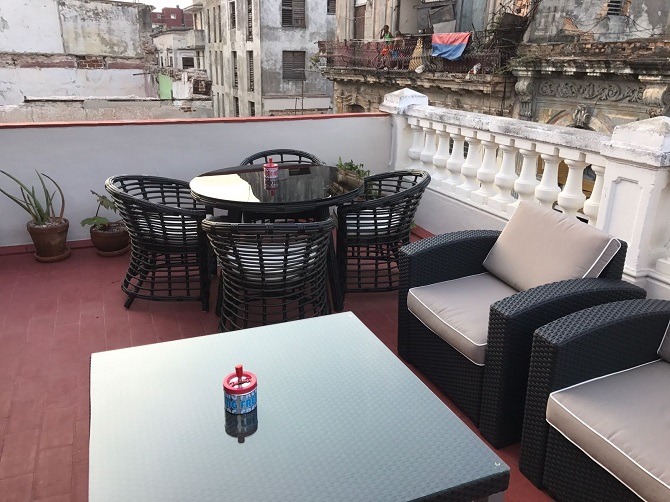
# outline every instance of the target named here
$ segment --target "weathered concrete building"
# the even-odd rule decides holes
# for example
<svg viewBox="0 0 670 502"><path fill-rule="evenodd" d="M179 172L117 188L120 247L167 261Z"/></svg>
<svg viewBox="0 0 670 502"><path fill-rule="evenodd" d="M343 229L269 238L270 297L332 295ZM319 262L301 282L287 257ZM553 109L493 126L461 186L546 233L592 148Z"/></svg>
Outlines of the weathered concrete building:
<svg viewBox="0 0 670 502"><path fill-rule="evenodd" d="M542 0L529 26L518 56L512 63L513 72L516 77L517 106L516 115L526 120L563 125L569 125L611 133L616 125L668 113L670 105L670 3L666 0L600 0L596 2L584 2L580 0Z"/></svg>
<svg viewBox="0 0 670 502"><path fill-rule="evenodd" d="M203 16L206 38L206 66L211 77L214 106L217 116L240 116L326 113L331 110L332 84L323 77L312 62L318 51L315 41L335 37L335 10L319 0L202 0Z"/></svg>
<svg viewBox="0 0 670 502"><path fill-rule="evenodd" d="M72 0L16 0L2 2L0 13L0 122L33 122L67 120L96 120L138 118L161 118L203 116L197 105L158 101L155 75L156 55L151 35L150 6L116 1Z"/></svg>
<svg viewBox="0 0 670 502"><path fill-rule="evenodd" d="M337 3L337 42L321 44L323 74L334 83L335 112L377 111L386 93L405 87L413 88L428 96L432 105L507 116L512 115L514 79L503 72L504 55L491 35L483 32L484 28L489 27L495 17L506 10L500 6L500 0L443 0L433 1L409 0L388 0L373 3L362 0L348 0ZM457 62L449 62L430 56L430 34L434 32L475 32L471 45L477 45L480 54L468 56ZM383 25L389 25L392 36L401 31L400 47L396 49L396 41L392 42L394 51L398 51L398 58L384 55L385 44L379 42Z"/></svg>

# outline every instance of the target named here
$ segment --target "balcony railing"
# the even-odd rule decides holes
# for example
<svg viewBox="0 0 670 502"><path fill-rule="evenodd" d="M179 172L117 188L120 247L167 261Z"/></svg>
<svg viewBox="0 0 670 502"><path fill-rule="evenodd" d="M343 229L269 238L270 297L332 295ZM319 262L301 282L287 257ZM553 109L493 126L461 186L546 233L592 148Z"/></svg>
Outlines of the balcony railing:
<svg viewBox="0 0 670 502"><path fill-rule="evenodd" d="M34 185L35 168L52 176L62 185L66 199L66 216L70 221L70 240L83 240L89 236L77 223L96 211L89 190L101 191L105 178L118 173L144 173L186 179L213 169L233 165L255 151L283 147L307 150L331 164L351 159L375 173L395 169L416 168L428 170L433 177L414 221L431 233L478 228L502 228L521 200L535 201L584 220L629 243L624 275L627 279L645 287L651 297L670 298L670 219L666 216L670 201L670 117L660 117L618 126L612 135L428 106L427 96L406 89L389 94L380 108L388 114L335 115L286 118L207 119L178 121L0 125L0 148L4 152L3 169ZM23 246L30 240L24 226L28 216L5 197L0 197L0 247ZM584 172L594 173L586 191ZM0 180L2 188L11 189L7 182Z"/></svg>
<svg viewBox="0 0 670 502"><path fill-rule="evenodd" d="M322 70L379 71L402 72L415 71L419 73L424 71L456 73L478 73L491 74L501 69L508 59L508 53L496 44L489 41L473 41L461 58L455 62L439 57L432 56L431 35L421 36L407 36L387 42L376 40L322 41L318 43L319 49L320 66ZM482 32L479 36L489 40Z"/></svg>

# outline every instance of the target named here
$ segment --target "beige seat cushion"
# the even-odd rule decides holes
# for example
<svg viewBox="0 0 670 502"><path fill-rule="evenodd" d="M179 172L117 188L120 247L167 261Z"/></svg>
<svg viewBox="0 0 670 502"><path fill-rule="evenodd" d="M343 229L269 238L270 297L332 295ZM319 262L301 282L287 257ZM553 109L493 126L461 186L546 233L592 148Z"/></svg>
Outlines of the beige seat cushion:
<svg viewBox="0 0 670 502"><path fill-rule="evenodd" d="M500 235L484 262L484 267L490 272L520 291L562 280L597 277L621 247L621 243L604 232L571 217L567 217L558 212L535 203L521 202Z"/></svg>
<svg viewBox="0 0 670 502"><path fill-rule="evenodd" d="M659 360L654 362L586 382L551 394L547 406L547 421L573 443L643 499L653 501L670 500L670 391L670 363Z"/></svg>
<svg viewBox="0 0 670 502"><path fill-rule="evenodd" d="M472 362L478 365L484 365L488 331L488 324L490 305L497 301L517 293L517 291L491 274L484 273L410 289L407 298L408 310L429 328Z"/></svg>

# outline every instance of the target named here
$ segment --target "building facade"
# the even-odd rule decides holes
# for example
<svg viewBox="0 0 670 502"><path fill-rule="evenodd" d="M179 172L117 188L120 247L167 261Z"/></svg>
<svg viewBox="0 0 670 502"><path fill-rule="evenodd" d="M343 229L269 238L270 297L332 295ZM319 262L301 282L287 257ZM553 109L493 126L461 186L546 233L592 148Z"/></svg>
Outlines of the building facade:
<svg viewBox="0 0 670 502"><path fill-rule="evenodd" d="M192 14L186 12L177 5L175 7L164 8L159 12L151 12L151 17L152 29L157 30L167 30L177 28L193 28L193 19Z"/></svg>
<svg viewBox="0 0 670 502"><path fill-rule="evenodd" d="M205 63L212 81L212 95L216 116L287 115L291 114L328 113L331 109L332 84L322 76L314 62L318 52L316 39L335 37L335 11L319 0L202 0L202 16L206 42Z"/></svg>

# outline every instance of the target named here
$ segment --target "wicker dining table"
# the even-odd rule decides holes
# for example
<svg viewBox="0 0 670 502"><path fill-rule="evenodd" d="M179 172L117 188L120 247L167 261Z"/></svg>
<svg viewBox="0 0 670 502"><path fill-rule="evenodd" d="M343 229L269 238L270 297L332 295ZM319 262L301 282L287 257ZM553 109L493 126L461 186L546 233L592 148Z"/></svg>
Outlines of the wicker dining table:
<svg viewBox="0 0 670 502"><path fill-rule="evenodd" d="M194 199L200 201L210 208L215 208L227 211L229 219L236 221L254 221L270 219L299 219L326 220L330 215L330 208L355 199L363 192L363 180L342 176L337 167L317 164L296 164L287 163L279 165L278 176L274 177L265 176L263 165L246 165L223 168L202 174L190 181L191 192ZM331 238L327 260L327 265L333 309L338 312L343 310L343 295L340 287L334 243Z"/></svg>

